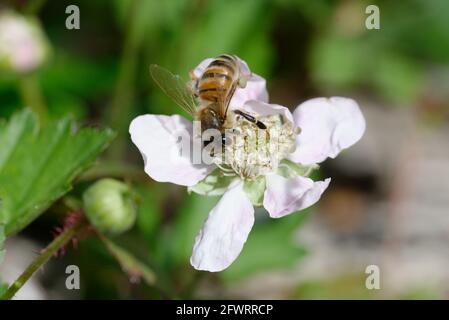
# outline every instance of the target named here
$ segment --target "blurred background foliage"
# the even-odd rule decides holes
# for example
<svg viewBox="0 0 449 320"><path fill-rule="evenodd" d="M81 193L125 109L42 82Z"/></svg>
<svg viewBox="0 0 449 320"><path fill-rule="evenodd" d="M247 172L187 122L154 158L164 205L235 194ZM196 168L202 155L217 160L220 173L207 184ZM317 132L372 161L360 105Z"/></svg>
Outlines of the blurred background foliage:
<svg viewBox="0 0 449 320"><path fill-rule="evenodd" d="M267 78L271 102L294 107L305 99L316 96L347 95L366 92L389 107L413 108L430 97L437 100L432 106L444 117L448 116L446 99L449 86L449 2L445 0L374 1L290 0L124 0L68 1L10 0L5 6L38 16L51 42L52 56L48 63L35 73L51 119L71 114L79 123L113 128L119 135L99 164L82 177L72 195L79 195L87 183L102 176L113 176L129 181L141 196L136 228L116 240L153 268L158 276L160 288L130 283L117 264L106 252L98 239L89 239L50 268L57 270L66 260L75 263L83 270L81 298L141 298L194 297L197 284L207 282L219 288L264 271L290 268L307 255L307 251L293 242L294 232L307 219L308 213L295 214L279 220L268 220L264 211L258 212L257 223L241 255L229 269L219 274L206 274L193 271L188 262L194 239L204 219L218 199L188 195L183 188L167 184L156 183L144 175L140 155L129 139L127 131L130 120L137 115L146 113L165 114L183 113L159 92L149 77L148 68L151 63L157 63L187 78L188 72L203 59L225 53L234 53L246 60L253 71ZM24 106L17 89L17 76L2 74L0 78L0 117L5 118ZM291 293L295 298L335 297L341 282L350 283L353 275L328 284L304 284L299 294ZM44 243L51 238L49 231L61 216L51 210L26 230L25 234ZM370 4L378 4L381 12L381 30L366 30L365 25L365 7ZM65 29L65 8L71 4L79 5L81 15L81 30ZM49 274L45 285L58 288L60 279ZM349 297L367 297L356 290ZM445 81L431 82L436 77Z"/></svg>

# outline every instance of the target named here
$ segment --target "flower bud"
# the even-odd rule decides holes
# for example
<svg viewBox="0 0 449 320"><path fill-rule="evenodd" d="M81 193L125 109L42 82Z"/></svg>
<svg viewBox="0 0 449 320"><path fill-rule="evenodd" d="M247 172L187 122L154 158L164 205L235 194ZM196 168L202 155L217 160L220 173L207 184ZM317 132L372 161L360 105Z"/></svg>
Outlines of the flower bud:
<svg viewBox="0 0 449 320"><path fill-rule="evenodd" d="M125 232L133 226L136 218L136 210L135 197L129 186L119 181L112 179L103 179L98 181L88 188L83 195L83 203L86 214L90 221L99 231L110 234L119 234Z"/></svg>
<svg viewBox="0 0 449 320"><path fill-rule="evenodd" d="M33 71L45 62L49 56L50 48L49 43L39 24L35 19L22 16L10 10L0 10L0 70L18 73L25 73Z"/></svg>

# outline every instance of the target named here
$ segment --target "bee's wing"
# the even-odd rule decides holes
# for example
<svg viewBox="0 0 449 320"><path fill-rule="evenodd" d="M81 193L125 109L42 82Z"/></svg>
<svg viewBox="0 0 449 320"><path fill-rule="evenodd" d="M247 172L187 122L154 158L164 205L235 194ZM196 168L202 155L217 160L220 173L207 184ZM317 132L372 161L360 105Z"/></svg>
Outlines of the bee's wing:
<svg viewBox="0 0 449 320"><path fill-rule="evenodd" d="M221 97L219 100L220 109L220 113L222 116L222 117L226 119L228 110L229 108L230 102L235 92L236 88L236 86L235 85L231 85L231 87L228 92L224 95L221 95Z"/></svg>
<svg viewBox="0 0 449 320"><path fill-rule="evenodd" d="M168 96L176 103L187 112L194 116L195 110L197 106L197 102L194 96L185 83L179 75L175 75L166 69L160 66L154 64L150 66L150 73L153 79L167 96Z"/></svg>

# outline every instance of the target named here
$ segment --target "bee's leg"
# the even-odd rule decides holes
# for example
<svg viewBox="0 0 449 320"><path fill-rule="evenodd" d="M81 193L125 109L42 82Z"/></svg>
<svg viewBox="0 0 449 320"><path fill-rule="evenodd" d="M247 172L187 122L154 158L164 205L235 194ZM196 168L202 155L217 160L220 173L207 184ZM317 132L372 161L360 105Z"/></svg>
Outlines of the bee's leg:
<svg viewBox="0 0 449 320"><path fill-rule="evenodd" d="M243 117L248 121L254 123L260 129L267 129L266 125L265 124L258 120L253 116L246 113L240 110L234 110L234 113Z"/></svg>

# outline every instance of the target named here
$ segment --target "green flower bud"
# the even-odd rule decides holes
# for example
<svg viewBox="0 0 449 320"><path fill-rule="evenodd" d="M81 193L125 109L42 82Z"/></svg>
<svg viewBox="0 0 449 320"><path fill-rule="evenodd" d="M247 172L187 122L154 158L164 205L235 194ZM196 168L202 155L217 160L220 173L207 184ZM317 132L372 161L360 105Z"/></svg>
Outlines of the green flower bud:
<svg viewBox="0 0 449 320"><path fill-rule="evenodd" d="M133 226L136 218L136 210L135 197L129 186L119 181L112 179L103 179L98 181L88 188L83 195L83 203L86 214L90 221L99 231L110 234L119 234L125 232Z"/></svg>

